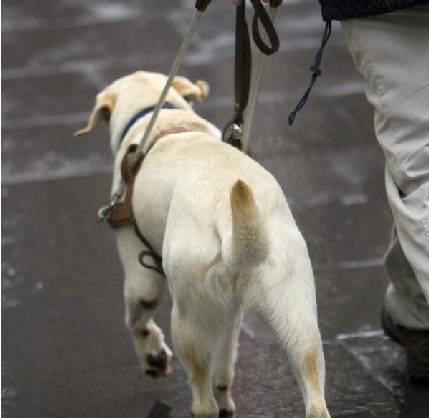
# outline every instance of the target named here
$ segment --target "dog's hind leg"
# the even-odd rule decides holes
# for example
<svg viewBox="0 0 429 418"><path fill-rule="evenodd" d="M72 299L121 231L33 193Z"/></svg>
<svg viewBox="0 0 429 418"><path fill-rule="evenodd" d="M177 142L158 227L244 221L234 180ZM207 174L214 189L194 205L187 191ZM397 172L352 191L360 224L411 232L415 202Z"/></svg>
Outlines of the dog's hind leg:
<svg viewBox="0 0 429 418"><path fill-rule="evenodd" d="M220 412L220 417L234 416L235 410L235 405L231 394L234 377L235 361L236 363L239 336L242 316L242 312L237 312L232 319L231 323L227 324L224 328L218 335L219 335L214 354L212 369L213 375L212 379L214 394L218 404Z"/></svg>
<svg viewBox="0 0 429 418"><path fill-rule="evenodd" d="M327 408L324 395L325 365L321 336L318 328L314 282L310 261L296 260L292 269L285 266L271 270L271 277L265 276L263 280L258 281L258 294L253 297L265 317L272 325L287 352L289 360L302 392L305 404L307 418L330 418ZM269 273L270 269L267 269L265 273Z"/></svg>
<svg viewBox="0 0 429 418"><path fill-rule="evenodd" d="M211 374L212 351L214 336L210 334L210 327L201 327L197 318L194 318L191 312L182 313L178 307L177 303L173 301L172 319L171 324L173 341L175 349L188 376L189 382L192 392L192 413L195 418L218 418L219 409L213 393Z"/></svg>
<svg viewBox="0 0 429 418"><path fill-rule="evenodd" d="M157 326L153 319L155 311L161 304L166 285L165 280L157 273L141 266L138 260L138 256L143 246L131 227L124 227L117 230L117 244L125 276L124 288L125 306L125 323L131 334L135 349L141 365L147 374L156 377L163 375L168 375L171 371L171 364L172 352L166 344L162 330Z"/></svg>
<svg viewBox="0 0 429 418"><path fill-rule="evenodd" d="M324 394L325 366L321 337L319 332L315 315L308 317L309 313L305 308L300 312L297 305L294 308L295 312L287 313L282 318L281 314L286 307L276 307L275 303L283 303L277 299L272 305L272 314L271 321L287 352L289 360L302 392L305 404L307 418L330 418L326 405ZM298 305L307 303L298 299L295 303Z"/></svg>

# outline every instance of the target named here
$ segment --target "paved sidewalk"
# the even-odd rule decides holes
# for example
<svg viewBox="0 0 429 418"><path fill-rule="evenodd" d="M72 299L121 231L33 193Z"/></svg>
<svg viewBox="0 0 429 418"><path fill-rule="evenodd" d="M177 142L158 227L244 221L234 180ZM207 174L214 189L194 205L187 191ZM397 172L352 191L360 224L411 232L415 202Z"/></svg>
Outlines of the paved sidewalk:
<svg viewBox="0 0 429 418"><path fill-rule="evenodd" d="M111 230L96 222L96 210L108 200L111 165L106 129L99 127L93 137L77 140L71 134L84 123L97 92L113 79L139 69L168 72L192 13L193 0L3 0L3 23L2 232L2 351L2 390L3 416L17 418L146 418L157 400L168 403L173 418L189 417L190 396L184 373L175 359L172 378L152 381L140 370L123 322L122 275ZM404 358L400 350L380 332L379 315L387 280L382 258L388 241L392 222L383 187L383 157L374 137L372 110L364 98L362 81L354 69L337 24L323 60L323 74L307 107L298 117L293 128L287 127L287 115L307 85L310 67L323 29L316 0L288 1L279 14L277 22L281 40L281 51L269 60L253 135L252 155L279 179L309 246L317 281L319 313L327 363L327 401L333 417L424 418L429 408L428 391L407 384L404 374ZM303 404L284 355L274 338L257 318L249 316L243 329L234 391L240 418L304 417ZM196 107L202 116L221 126L232 113L233 37L233 10L226 0L215 0L207 11L181 73L192 79L205 78L211 83L211 95L205 103ZM169 303L157 316L168 336L169 332ZM160 408L152 417L165 418Z"/></svg>

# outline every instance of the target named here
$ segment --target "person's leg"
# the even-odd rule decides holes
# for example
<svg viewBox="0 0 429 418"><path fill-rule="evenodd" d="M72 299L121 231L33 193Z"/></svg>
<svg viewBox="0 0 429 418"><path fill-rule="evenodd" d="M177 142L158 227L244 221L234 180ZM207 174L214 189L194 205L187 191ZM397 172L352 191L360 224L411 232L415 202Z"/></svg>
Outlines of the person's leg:
<svg viewBox="0 0 429 418"><path fill-rule="evenodd" d="M393 240L386 259L391 281L386 297L386 308L396 323L409 328L429 329L429 124L429 7L405 10L387 15L344 21L342 26L357 69L361 72L366 82L366 92L368 99L375 108L375 131L386 158L386 187L388 199L393 215L401 249Z"/></svg>
<svg viewBox="0 0 429 418"><path fill-rule="evenodd" d="M398 239L395 227L393 232L391 242L386 255L385 262L386 267L391 283L388 288L386 293L385 304L386 309L395 321L397 323L409 328L418 329L427 329L429 321L428 317L429 313L427 301L416 278L415 274L403 251Z"/></svg>
<svg viewBox="0 0 429 418"><path fill-rule="evenodd" d="M387 15L344 21L342 25L354 63L365 79L367 97L375 110L374 122L376 135L386 157L385 178L387 196L395 224L395 230L386 257L386 265L391 281L386 295L383 319L383 326L388 335L403 345L407 350L409 374L422 383L429 383L429 359L426 354L429 347L429 78L429 7L405 10Z"/></svg>

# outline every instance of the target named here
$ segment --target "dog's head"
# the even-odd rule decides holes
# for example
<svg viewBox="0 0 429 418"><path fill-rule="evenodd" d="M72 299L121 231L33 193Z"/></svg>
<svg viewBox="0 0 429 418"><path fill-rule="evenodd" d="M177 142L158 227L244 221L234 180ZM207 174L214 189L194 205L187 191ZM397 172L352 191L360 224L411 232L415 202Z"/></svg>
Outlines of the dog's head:
<svg viewBox="0 0 429 418"><path fill-rule="evenodd" d="M87 126L75 132L75 137L90 133L97 124L99 120L103 119L109 123L112 151L116 153L120 138L120 134L133 115L145 108L156 105L167 80L167 76L157 73L139 71L115 81L97 95L94 107L88 118ZM203 81L192 82L184 77L179 76L174 79L166 100L178 108L192 111L192 100L202 101L207 97L209 88L207 82Z"/></svg>

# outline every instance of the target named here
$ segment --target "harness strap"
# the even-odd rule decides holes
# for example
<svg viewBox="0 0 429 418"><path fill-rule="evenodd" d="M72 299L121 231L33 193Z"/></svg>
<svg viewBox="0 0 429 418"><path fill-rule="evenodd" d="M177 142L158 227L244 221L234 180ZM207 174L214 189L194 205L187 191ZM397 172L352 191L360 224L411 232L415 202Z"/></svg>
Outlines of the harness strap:
<svg viewBox="0 0 429 418"><path fill-rule="evenodd" d="M119 141L121 143L129 132L132 127L141 119L147 115L155 110L155 106L150 106L141 110L134 115L127 124L123 130ZM162 107L162 109L176 109L178 108L169 102L165 102Z"/></svg>
<svg viewBox="0 0 429 418"><path fill-rule="evenodd" d="M139 254L138 260L141 265L146 268L153 270L157 272L161 275L165 277L166 276L162 265L162 256L158 255L149 242L144 236L140 230L135 220L134 221L134 230L137 236L140 240L147 248L147 250L142 250ZM150 258L154 264L147 263L145 258Z"/></svg>
<svg viewBox="0 0 429 418"><path fill-rule="evenodd" d="M201 16L210 2L210 0L197 0L195 4L196 10L193 16L190 26L186 35L182 42L161 94L153 112L152 116L144 133L138 145L131 162L133 166L137 165L140 158L143 153L143 147L154 126L159 113L165 102L170 88L173 82L174 78L177 74L184 56L185 56L194 34L195 33L201 18Z"/></svg>
<svg viewBox="0 0 429 418"><path fill-rule="evenodd" d="M140 230L135 219L132 203L132 197L134 189L134 185L136 174L147 153L143 154L136 167L133 169L130 164L130 160L133 154L136 152L137 146L136 144L131 144L128 148L121 163L121 174L125 187L125 195L124 200L115 207L108 220L110 226L115 229L116 228L127 225L132 225L137 236L147 249L140 252L138 258L141 265L146 268L151 269L164 276L165 274L162 265L162 257L158 255L149 242L144 236ZM151 259L152 263L146 262L147 257Z"/></svg>
<svg viewBox="0 0 429 418"><path fill-rule="evenodd" d="M123 201L116 204L113 208L107 220L109 224L112 228L116 228L122 226L131 224L134 219L134 215L132 205L132 199L135 175L130 166L130 159L137 147L134 143L128 147L128 148L121 162L121 176L124 184L125 184Z"/></svg>

